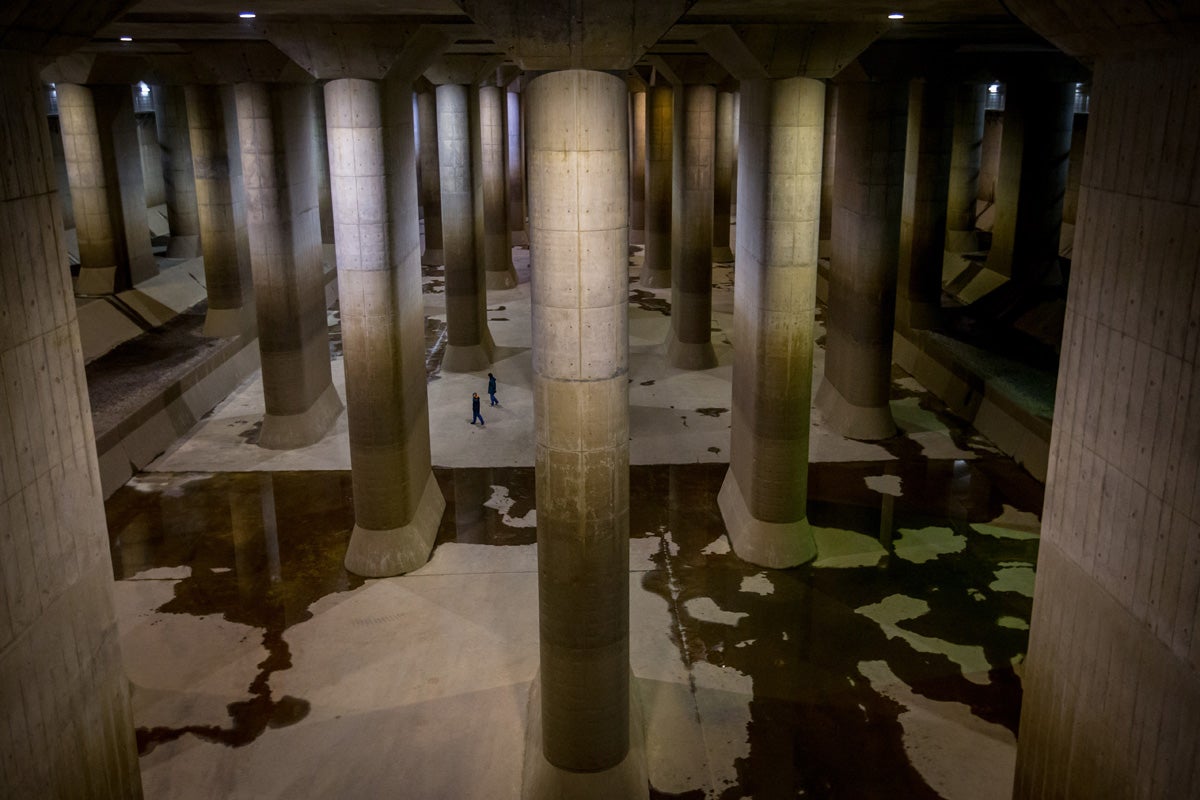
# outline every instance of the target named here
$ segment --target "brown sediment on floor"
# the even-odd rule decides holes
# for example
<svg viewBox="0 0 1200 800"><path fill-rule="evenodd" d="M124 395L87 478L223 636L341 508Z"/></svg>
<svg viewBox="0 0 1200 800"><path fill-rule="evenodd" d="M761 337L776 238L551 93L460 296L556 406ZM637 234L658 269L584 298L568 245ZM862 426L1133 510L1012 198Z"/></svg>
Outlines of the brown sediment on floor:
<svg viewBox="0 0 1200 800"><path fill-rule="evenodd" d="M629 298L630 303L645 311L659 312L665 316L670 316L671 312L671 304L669 300L657 297L650 291L639 289L630 289Z"/></svg>

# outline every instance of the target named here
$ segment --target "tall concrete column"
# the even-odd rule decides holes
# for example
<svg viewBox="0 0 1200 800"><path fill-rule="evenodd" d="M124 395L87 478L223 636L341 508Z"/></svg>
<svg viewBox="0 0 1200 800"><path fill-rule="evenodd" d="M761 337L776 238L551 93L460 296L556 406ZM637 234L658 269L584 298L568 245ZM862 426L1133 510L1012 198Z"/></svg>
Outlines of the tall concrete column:
<svg viewBox="0 0 1200 800"><path fill-rule="evenodd" d="M57 86L60 119L68 177L74 207L81 266L75 289L80 294L104 294L126 289L158 273L151 249L136 120L133 109L131 87L125 84L88 86L59 82Z"/></svg>
<svg viewBox="0 0 1200 800"><path fill-rule="evenodd" d="M239 252L238 234L224 104L218 86L188 85L185 90L201 238L208 297L208 306L203 335L220 337L237 335L248 329L253 317L250 270Z"/></svg>
<svg viewBox="0 0 1200 800"><path fill-rule="evenodd" d="M1059 240L1070 150L1074 92L1073 83L1023 79L1007 83L992 243L986 263L987 268L1021 285L1037 284L1057 266Z"/></svg>
<svg viewBox="0 0 1200 800"><path fill-rule="evenodd" d="M506 112L505 119L507 142L506 164L510 241L512 245L528 246L529 240L525 223L526 217L524 147L522 132L522 95L518 92L508 91L506 95Z"/></svg>
<svg viewBox="0 0 1200 800"><path fill-rule="evenodd" d="M903 329L930 329L936 327L941 311L942 277L947 215L947 190L949 179L954 108L953 86L939 80L915 79L910 84L900 232L896 308L896 323Z"/></svg>
<svg viewBox="0 0 1200 800"><path fill-rule="evenodd" d="M684 85L675 95L674 110L673 174L678 178L673 181L672 210L672 312L667 351L671 366L683 369L706 369L718 365L711 342L712 272L712 229L713 217L716 92L714 85Z"/></svg>
<svg viewBox="0 0 1200 800"><path fill-rule="evenodd" d="M424 212L424 223L425 245L421 260L422 264L428 266L442 265L444 260L438 153L438 135L435 93L431 90L417 93L419 134L420 191L420 202Z"/></svg>
<svg viewBox="0 0 1200 800"><path fill-rule="evenodd" d="M348 571L374 578L411 571L428 560L445 503L431 470L428 410L424 364L424 314L421 293L420 248L410 82L397 78L384 82L342 77L325 84L325 95L346 376L346 393L355 513L355 523L345 561Z"/></svg>
<svg viewBox="0 0 1200 800"><path fill-rule="evenodd" d="M736 90L733 94L732 162L731 175L731 222L736 225L738 171L740 140L740 118L741 92ZM734 235L731 230L731 247L736 249L736 243L733 239Z"/></svg>
<svg viewBox="0 0 1200 800"><path fill-rule="evenodd" d="M645 246L641 277L641 285L652 288L669 288L671 284L672 192L674 93L671 87L659 85L649 89L647 94L645 203Z"/></svg>
<svg viewBox="0 0 1200 800"><path fill-rule="evenodd" d="M477 177L482 198L483 255L487 289L507 289L517 286L517 277L513 266L508 219L507 195L508 191L505 158L508 142L504 119L506 104L504 88L488 85L478 89L479 115L479 173Z"/></svg>
<svg viewBox="0 0 1200 800"><path fill-rule="evenodd" d="M1052 797L1189 797L1195 794L1200 710L1200 629L1197 625L1197 599L1200 594L1200 289L1200 154L1193 131L1200 114L1200 38L1184 25L1144 26L1140 21L1159 11L1157 4L1134 3L1129 17L1097 19L1092 7L1077 4L1069 24L1056 16L1037 31L1094 63L1092 101L1059 369L1023 694L1013 796L1019 800ZM1023 19L1037 24L1045 4L1021 2L1016 6Z"/></svg>
<svg viewBox="0 0 1200 800"><path fill-rule="evenodd" d="M816 403L829 427L846 437L865 440L887 439L897 431L890 410L890 381L900 216L904 166L908 87L906 82L863 82L841 83L838 88L838 124L833 225L825 368Z"/></svg>
<svg viewBox="0 0 1200 800"><path fill-rule="evenodd" d="M171 258L191 258L200 254L200 231L184 87L172 85L161 85L154 88L155 115L161 152L170 240L165 254Z"/></svg>
<svg viewBox="0 0 1200 800"><path fill-rule="evenodd" d="M955 96L950 171L947 195L945 250L952 253L972 252L978 248L975 228L983 139L987 85L979 83L966 83L958 86Z"/></svg>
<svg viewBox="0 0 1200 800"><path fill-rule="evenodd" d="M258 444L267 449L293 449L317 443L331 427L344 406L332 385L321 247L315 95L310 85L268 85L240 83L235 87L239 137L249 223L248 228L262 369L265 413Z"/></svg>
<svg viewBox="0 0 1200 800"><path fill-rule="evenodd" d="M5 797L140 798L142 793L129 694L113 600L113 573L80 340L69 272L42 85L35 58L0 50L0 105L5 112L0 141L6 164L0 178L0 413L0 633L0 717L4 724L2 782Z"/></svg>
<svg viewBox="0 0 1200 800"><path fill-rule="evenodd" d="M721 263L734 262L734 255L730 245L731 208L733 171L735 155L734 112L734 93L730 91L718 91L716 97L716 121L714 179L714 203L712 245L712 260Z"/></svg>
<svg viewBox="0 0 1200 800"><path fill-rule="evenodd" d="M323 86L314 83L309 89L313 95L314 133L316 156L316 173L320 223L321 245L334 245L334 227L332 205L332 194L328 156L327 127L325 116L325 104Z"/></svg>
<svg viewBox="0 0 1200 800"><path fill-rule="evenodd" d="M462 84L444 84L436 88L438 151L445 262L445 295L448 339L443 358L443 369L452 372L470 372L486 369L491 363L494 347L486 317L486 301L483 264L477 256L471 137L472 113L469 95L474 89Z"/></svg>
<svg viewBox="0 0 1200 800"><path fill-rule="evenodd" d="M630 244L646 244L646 196L647 92L644 86L640 85L630 92L631 163L630 176Z"/></svg>
<svg viewBox="0 0 1200 800"><path fill-rule="evenodd" d="M834 183L836 148L837 118L837 96L838 88L836 84L828 83L825 97L825 120L822 147L822 167L820 209L819 255L823 258L829 257L832 246L832 223L834 199Z"/></svg>
<svg viewBox="0 0 1200 800"><path fill-rule="evenodd" d="M798 77L778 80L745 80L741 85L737 279L735 283L734 339L738 353L733 365L731 461L718 499L734 550L741 559L780 569L809 561L817 553L806 513L809 428L821 186L821 151L825 90L821 80Z"/></svg>
<svg viewBox="0 0 1200 800"><path fill-rule="evenodd" d="M140 163L143 179L144 200L147 210L166 203L162 149L159 141L156 114L152 112L141 112L135 114L137 133L140 155ZM150 97L153 104L153 92L146 86L147 95L142 95L140 87L135 86L134 91L139 93L139 97Z"/></svg>
<svg viewBox="0 0 1200 800"><path fill-rule="evenodd" d="M628 389L627 260L628 206L627 96L624 81L605 73L573 70L543 74L528 85L529 197L534 268L532 275L540 629L541 748L546 762L558 771L559 785L570 787L571 777L591 784L592 794L568 789L554 795L527 787L526 796L645 797L647 780L630 767L630 686L628 580Z"/></svg>

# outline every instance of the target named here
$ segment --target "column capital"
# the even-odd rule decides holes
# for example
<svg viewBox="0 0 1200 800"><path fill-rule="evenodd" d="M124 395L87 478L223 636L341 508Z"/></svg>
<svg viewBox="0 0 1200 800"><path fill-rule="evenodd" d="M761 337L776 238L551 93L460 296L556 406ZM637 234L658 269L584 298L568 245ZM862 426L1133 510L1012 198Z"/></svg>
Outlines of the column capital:
<svg viewBox="0 0 1200 800"><path fill-rule="evenodd" d="M737 79L805 77L828 78L836 74L889 28L886 21L861 23L763 24L678 25L676 31L691 31L691 37Z"/></svg>
<svg viewBox="0 0 1200 800"><path fill-rule="evenodd" d="M344 78L379 80L390 75L411 80L421 74L430 60L452 43L455 37L445 29L455 27L438 24L426 24L416 19L384 22L347 22L332 18L315 18L300 22L268 22L263 29L269 41L289 56L304 70L317 79L328 80Z"/></svg>

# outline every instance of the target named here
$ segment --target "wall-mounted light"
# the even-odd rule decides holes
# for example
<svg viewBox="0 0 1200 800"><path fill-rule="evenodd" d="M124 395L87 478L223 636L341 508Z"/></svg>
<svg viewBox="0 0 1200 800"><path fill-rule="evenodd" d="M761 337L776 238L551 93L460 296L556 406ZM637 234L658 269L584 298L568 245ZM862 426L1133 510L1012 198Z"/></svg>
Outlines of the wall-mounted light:
<svg viewBox="0 0 1200 800"><path fill-rule="evenodd" d="M999 83L993 83L988 86L988 92L991 94L995 94L999 93L1000 85Z"/></svg>
<svg viewBox="0 0 1200 800"><path fill-rule="evenodd" d="M145 82L139 81L138 85L139 93L142 97L150 96L150 88Z"/></svg>
<svg viewBox="0 0 1200 800"><path fill-rule="evenodd" d="M895 20L899 20L904 18L904 14L897 12L892 13L888 14L888 19Z"/></svg>
<svg viewBox="0 0 1200 800"><path fill-rule="evenodd" d="M244 11L239 13L239 17L242 19L252 19L256 18L256 13L252 11Z"/></svg>
<svg viewBox="0 0 1200 800"><path fill-rule="evenodd" d="M133 38L130 36L121 36L120 38L119 36L119 41L123 42L124 43L132 42Z"/></svg>

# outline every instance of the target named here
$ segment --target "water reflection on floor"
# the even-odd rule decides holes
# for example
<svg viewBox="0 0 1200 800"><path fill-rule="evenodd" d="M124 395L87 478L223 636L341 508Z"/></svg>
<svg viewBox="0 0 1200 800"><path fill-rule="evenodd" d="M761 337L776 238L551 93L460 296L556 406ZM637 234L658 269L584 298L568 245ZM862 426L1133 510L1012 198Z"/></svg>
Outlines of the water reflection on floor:
<svg viewBox="0 0 1200 800"><path fill-rule="evenodd" d="M748 706L723 724L691 681L699 725L730 728L730 763L710 763L707 777L653 786L655 797L962 797L954 784L955 757L921 725L931 712L978 728L984 743L1016 730L1020 703L1019 664L1026 647L1037 520L1042 487L1008 460L982 453L973 461L906 459L900 462L812 464L809 511L821 551L815 564L783 572L741 562L729 549L715 498L727 466L719 464L633 466L630 471L630 530L634 549L650 556L630 577L634 585L665 602L670 622L654 634L669 636L680 668L700 677L712 668L745 679L752 688ZM310 608L324 597L365 587L340 564L354 519L349 472L142 474L106 503L116 579L161 579L173 582L172 594L154 613L219 617L258 630L266 653L242 698L226 705L227 722L196 721L138 729L141 753L188 735L235 748L251 743L269 730L300 724L310 712L310 699L273 690L272 681L293 667L288 630L311 618ZM434 470L447 503L436 544L519 548L535 542L534 472L528 468ZM721 748L708 747L707 758L720 760ZM635 615L633 629L652 623Z"/></svg>

